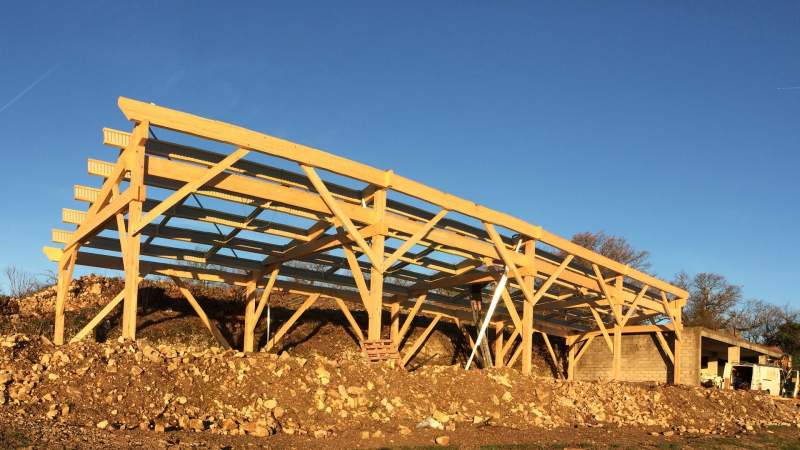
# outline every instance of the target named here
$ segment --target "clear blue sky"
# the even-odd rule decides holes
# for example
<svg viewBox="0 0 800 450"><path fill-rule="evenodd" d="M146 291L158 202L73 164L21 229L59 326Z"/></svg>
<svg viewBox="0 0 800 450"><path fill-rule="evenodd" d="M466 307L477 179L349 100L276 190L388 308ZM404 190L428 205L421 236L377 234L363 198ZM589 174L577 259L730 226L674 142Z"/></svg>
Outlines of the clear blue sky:
<svg viewBox="0 0 800 450"><path fill-rule="evenodd" d="M49 230L60 225L60 207L81 206L72 200L73 183L98 183L86 174L86 157L111 158L112 151L101 146L100 127L130 128L116 107L116 97L123 95L220 119L317 147L399 173L535 223L567 237L581 230L606 230L652 252L653 271L669 279L678 270L719 272L744 288L745 296L800 306L794 283L800 278L798 227L800 220L800 3L796 2L377 2L337 2L231 5L215 2L6 2L0 21L0 268L12 263L36 273L52 267L39 250L49 241Z"/></svg>

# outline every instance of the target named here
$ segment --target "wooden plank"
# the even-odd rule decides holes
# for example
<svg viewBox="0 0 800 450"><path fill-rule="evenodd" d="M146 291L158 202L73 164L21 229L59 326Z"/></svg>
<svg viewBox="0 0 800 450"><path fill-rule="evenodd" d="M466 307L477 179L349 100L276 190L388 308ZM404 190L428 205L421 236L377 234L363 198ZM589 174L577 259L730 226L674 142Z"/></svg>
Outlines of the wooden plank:
<svg viewBox="0 0 800 450"><path fill-rule="evenodd" d="M402 359L401 365L405 366L424 343L427 339L435 326L441 318L441 315L436 315L428 326L424 331L418 338L414 343L410 349L405 353Z"/></svg>
<svg viewBox="0 0 800 450"><path fill-rule="evenodd" d="M217 342L225 349L230 349L231 347L219 330L210 320L191 292L178 277L171 277L174 282L189 303L195 311L198 316Z"/></svg>
<svg viewBox="0 0 800 450"><path fill-rule="evenodd" d="M310 295L292 315L281 327L267 343L265 347L267 351L271 350L274 345L287 333L290 328L302 315L320 296L319 293Z"/></svg>

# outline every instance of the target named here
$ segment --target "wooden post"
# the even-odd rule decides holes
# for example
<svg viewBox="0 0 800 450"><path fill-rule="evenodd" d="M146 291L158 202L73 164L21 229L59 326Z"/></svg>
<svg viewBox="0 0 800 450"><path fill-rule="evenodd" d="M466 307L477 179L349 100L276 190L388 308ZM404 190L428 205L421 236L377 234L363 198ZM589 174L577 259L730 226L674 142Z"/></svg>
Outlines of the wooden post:
<svg viewBox="0 0 800 450"><path fill-rule="evenodd" d="M674 335L673 364L673 384L681 384L682 356L682 332L676 331ZM682 309L679 304L679 302L675 302L676 306L673 319L673 325L676 329L676 330L682 329Z"/></svg>
<svg viewBox="0 0 800 450"><path fill-rule="evenodd" d="M392 341L395 345L399 345L400 318L400 303L395 302L390 305L390 337Z"/></svg>
<svg viewBox="0 0 800 450"><path fill-rule="evenodd" d="M576 342L569 342L569 338L567 338L568 352L567 380L574 380L575 378L576 360L575 355L576 357Z"/></svg>
<svg viewBox="0 0 800 450"><path fill-rule="evenodd" d="M253 352L255 339L254 335L255 323L255 317L257 297L257 282L261 275L255 272L251 274L251 278L246 285L246 297L243 348L243 352Z"/></svg>
<svg viewBox="0 0 800 450"><path fill-rule="evenodd" d="M613 339L612 374L612 379L617 380L621 380L621 366L622 344L622 327L617 322L614 327Z"/></svg>
<svg viewBox="0 0 800 450"><path fill-rule="evenodd" d="M533 328L533 310L534 306L527 298L523 303L523 312L522 323L523 327L522 334L522 373L529 376L532 372ZM523 276L523 282L532 290L533 288L535 269L533 265L535 258L535 240L530 239L524 243L524 252L526 257L530 262L531 266L530 275Z"/></svg>
<svg viewBox="0 0 800 450"><path fill-rule="evenodd" d="M139 272L139 262L141 242L141 235L132 233L133 228L140 222L145 194L144 178L145 150L143 143L149 135L149 122L139 122L134 129L128 147L124 153L128 159L127 166L130 172L130 180L129 187L135 194L128 206L128 224L125 236L120 236L120 240L125 239L125 243L122 247L124 251L123 257L125 261L125 281L122 326L122 338L136 340L136 325L138 302Z"/></svg>
<svg viewBox="0 0 800 450"><path fill-rule="evenodd" d="M494 367L503 367L503 351L504 329L505 325L504 322L496 322L495 325L494 355Z"/></svg>
<svg viewBox="0 0 800 450"><path fill-rule="evenodd" d="M673 364L673 384L681 384L681 360L682 358L681 353L682 342L678 334L679 333L674 333Z"/></svg>
<svg viewBox="0 0 800 450"><path fill-rule="evenodd" d="M61 346L64 342L64 325L65 321L64 314L66 299L73 274L79 246L64 253L59 261L58 268L57 296L55 307L54 332L54 343Z"/></svg>
<svg viewBox="0 0 800 450"><path fill-rule="evenodd" d="M370 303L368 311L368 340L381 340L382 330L383 282L384 278L383 273L383 267L377 261L373 261L370 276ZM384 219L386 203L386 189L379 189L374 193L373 200L373 208L375 212L375 223L382 226ZM371 239L371 250L373 255L382 262L383 260L385 236L380 233L375 235Z"/></svg>

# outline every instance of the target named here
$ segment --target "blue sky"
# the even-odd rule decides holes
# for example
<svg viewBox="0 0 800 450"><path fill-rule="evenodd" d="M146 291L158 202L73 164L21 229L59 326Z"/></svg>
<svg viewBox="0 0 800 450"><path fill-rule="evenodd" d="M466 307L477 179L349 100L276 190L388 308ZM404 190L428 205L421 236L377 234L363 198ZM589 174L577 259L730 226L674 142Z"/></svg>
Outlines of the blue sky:
<svg viewBox="0 0 800 450"><path fill-rule="evenodd" d="M60 227L60 208L82 206L72 200L71 185L97 183L86 174L86 157L112 158L112 150L101 146L101 127L130 128L115 105L120 94L228 121L388 169L527 220L565 236L581 230L601 230L628 238L635 246L652 252L653 272L668 279L679 270L719 272L744 288L745 296L800 306L793 282L799 278L797 227L800 222L800 155L800 2L348 2L227 4L207 2L87 2L19 2L6 4L0 19L0 208L0 268L12 264L37 273L53 267L41 253L52 227Z"/></svg>

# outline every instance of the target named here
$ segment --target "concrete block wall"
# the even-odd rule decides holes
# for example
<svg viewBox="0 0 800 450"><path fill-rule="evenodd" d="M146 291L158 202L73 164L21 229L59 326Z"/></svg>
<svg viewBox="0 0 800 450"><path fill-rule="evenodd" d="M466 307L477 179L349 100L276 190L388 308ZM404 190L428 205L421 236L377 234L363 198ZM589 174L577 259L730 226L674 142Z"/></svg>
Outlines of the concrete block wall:
<svg viewBox="0 0 800 450"><path fill-rule="evenodd" d="M681 365L680 384L693 385L699 385L700 367L701 361L700 357L701 351L701 330L698 328L684 328L681 341ZM672 345L673 337L669 336L668 341Z"/></svg>
<svg viewBox="0 0 800 450"><path fill-rule="evenodd" d="M672 381L672 364L667 356L663 352L655 336L651 334L627 334L622 336L621 376L623 381L653 381L665 383ZM576 366L575 378L579 380L586 380L611 379L612 365L612 353L604 340L603 336L596 336ZM672 345L672 338L665 336L669 344Z"/></svg>
<svg viewBox="0 0 800 450"><path fill-rule="evenodd" d="M663 351L655 335L648 333L626 334L622 336L621 380L635 382L651 382L672 383L674 374L673 364ZM602 336L596 336L576 366L575 375L576 380L610 380L612 371L612 354ZM681 365L680 384L699 385L700 361L700 329L685 329L682 336L680 357ZM671 350L674 349L674 336L670 333L663 334Z"/></svg>

